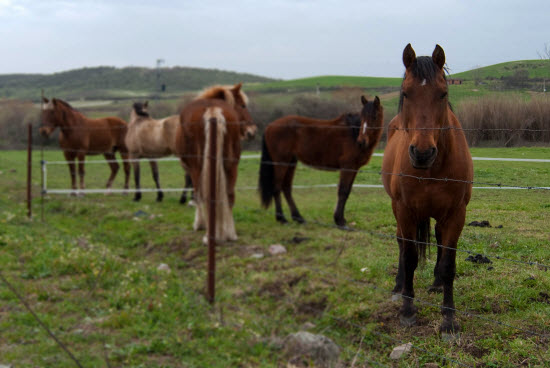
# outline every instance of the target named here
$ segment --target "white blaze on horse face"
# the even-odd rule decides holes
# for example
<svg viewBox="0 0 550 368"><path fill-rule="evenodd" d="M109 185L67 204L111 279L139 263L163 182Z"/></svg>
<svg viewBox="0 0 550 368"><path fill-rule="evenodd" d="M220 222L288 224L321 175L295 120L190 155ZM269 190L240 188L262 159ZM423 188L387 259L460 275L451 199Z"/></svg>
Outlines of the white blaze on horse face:
<svg viewBox="0 0 550 368"><path fill-rule="evenodd" d="M365 134L368 126L367 123L367 121L365 121L363 127L363 134Z"/></svg>
<svg viewBox="0 0 550 368"><path fill-rule="evenodd" d="M42 110L43 108L44 112L46 110L52 110L53 108L53 104L51 100L49 101L47 102L49 103L43 104Z"/></svg>
<svg viewBox="0 0 550 368"><path fill-rule="evenodd" d="M423 86L427 85L426 84L426 79L423 79L420 85Z"/></svg>

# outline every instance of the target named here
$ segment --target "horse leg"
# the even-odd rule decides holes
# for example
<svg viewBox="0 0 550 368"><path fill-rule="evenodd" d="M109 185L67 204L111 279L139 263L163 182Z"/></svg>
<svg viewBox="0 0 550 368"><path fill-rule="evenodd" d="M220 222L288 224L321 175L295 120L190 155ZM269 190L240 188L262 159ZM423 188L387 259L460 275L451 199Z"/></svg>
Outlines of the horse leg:
<svg viewBox="0 0 550 368"><path fill-rule="evenodd" d="M158 192L157 193L157 202L162 202L164 196L160 186L159 180L159 176L158 167L157 161L153 160L149 160L150 165L151 167L153 179L155 182L156 187Z"/></svg>
<svg viewBox="0 0 550 368"><path fill-rule="evenodd" d="M85 169L84 165L85 159L85 154L83 153L79 153L78 156L79 161L78 166L79 175L80 183L80 189L83 190L85 189L85 183L84 179L85 173ZM80 195L84 195L83 193Z"/></svg>
<svg viewBox="0 0 550 368"><path fill-rule="evenodd" d="M204 196L208 195L200 190L201 181L200 183L200 169L190 169L189 174L191 178L196 196L195 217L193 227L194 231L202 230L206 229L206 203L203 198L203 194ZM199 166L199 163L195 164Z"/></svg>
<svg viewBox="0 0 550 368"><path fill-rule="evenodd" d="M187 193L190 188L191 190L191 198L190 202L193 200L194 196L193 197L192 187L193 183L192 185L191 177L186 171L185 173L185 185L184 189L180 198L180 204L185 204L187 200Z"/></svg>
<svg viewBox="0 0 550 368"><path fill-rule="evenodd" d="M443 283L443 301L442 312L443 320L440 328L440 332L445 333L454 333L459 331L460 327L454 318L455 314L454 306L453 286L456 270L456 249L459 237L462 231L465 221L466 208L464 206L454 210L450 217L445 220L441 225L441 239L446 248L441 248L442 254L439 263L438 271Z"/></svg>
<svg viewBox="0 0 550 368"><path fill-rule="evenodd" d="M76 181L76 167L75 162L76 154L73 152L64 151L64 155L69 167L70 174L71 180L71 188L73 191L70 196L76 196L76 188L77 190Z"/></svg>
<svg viewBox="0 0 550 368"><path fill-rule="evenodd" d="M285 217L283 213L281 199L281 185L285 176L288 167L282 165L280 166L274 165L274 192L275 208L275 212L276 220L281 223L284 224L288 222Z"/></svg>
<svg viewBox="0 0 550 368"><path fill-rule="evenodd" d="M436 263L434 269L434 281L432 285L428 288L428 292L435 293L439 293L443 292L443 282L440 275L439 268L442 252L442 248L439 246L437 248L437 258ZM438 246L439 245L442 245L441 232L440 224L436 222L435 229L435 233Z"/></svg>
<svg viewBox="0 0 550 368"><path fill-rule="evenodd" d="M123 168L125 176L124 183L124 188L125 190L129 189L129 183L130 177L131 165L129 161L128 162L129 156L130 155L126 152L121 152L121 156L123 161ZM123 194L127 194L126 192Z"/></svg>
<svg viewBox="0 0 550 368"><path fill-rule="evenodd" d="M141 197L142 197L140 189L140 166L139 161L137 158L136 160L132 162L134 174L134 178L136 191L134 198L134 201L140 201Z"/></svg>
<svg viewBox="0 0 550 368"><path fill-rule="evenodd" d="M111 170L111 173L106 186L107 189L111 189L112 185L113 182L119 169L119 165L116 161L116 157L115 157L114 153L104 153L104 156L108 163Z"/></svg>
<svg viewBox="0 0 550 368"><path fill-rule="evenodd" d="M334 214L334 220L337 226L341 228L345 228L346 222L344 215L344 208L352 188L353 183L356 175L356 171L342 170L340 172L340 179L338 189L338 200L336 208Z"/></svg>
<svg viewBox="0 0 550 368"><path fill-rule="evenodd" d="M402 306L400 309L400 321L403 326L413 326L416 322L416 315L417 309L414 305L413 301L415 297L413 283L415 270L418 264L418 254L417 247L414 241L416 238L416 230L417 224L409 214L402 211L397 211L397 218L398 226L402 232L397 236L403 238L400 254L400 268L402 268L403 283L402 296Z"/></svg>
<svg viewBox="0 0 550 368"><path fill-rule="evenodd" d="M400 294L401 294L403 290L404 268L404 264L402 260L403 258L403 241L400 237L401 232L399 228L397 230L397 240L399 248L399 254L398 271L395 280L395 286L391 293Z"/></svg>
<svg viewBox="0 0 550 368"><path fill-rule="evenodd" d="M304 219L299 212L291 194L292 188L292 184L295 171L296 167L295 165L288 167L288 168L284 177L282 185L282 189L286 200L289 206L291 212L291 216L293 220L299 223L305 223Z"/></svg>

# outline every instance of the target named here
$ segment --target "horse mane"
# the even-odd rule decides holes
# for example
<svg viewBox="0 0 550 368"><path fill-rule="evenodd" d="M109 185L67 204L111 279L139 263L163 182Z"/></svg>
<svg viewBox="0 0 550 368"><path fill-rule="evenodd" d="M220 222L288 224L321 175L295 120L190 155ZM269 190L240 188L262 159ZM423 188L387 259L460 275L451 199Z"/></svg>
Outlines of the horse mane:
<svg viewBox="0 0 550 368"><path fill-rule="evenodd" d="M55 101L65 107L73 111L79 112L77 110L70 105L70 104L63 100L56 98L55 97Z"/></svg>
<svg viewBox="0 0 550 368"><path fill-rule="evenodd" d="M356 113L347 113L342 116L342 118L347 126L350 127L350 130L353 140L357 140L359 133L361 125L361 118L360 114Z"/></svg>
<svg viewBox="0 0 550 368"><path fill-rule="evenodd" d="M218 85L212 86L207 88L200 92L196 99L196 100L201 99L217 99L222 100L226 102L233 107L235 106L235 99L231 90L232 90L233 86L227 86ZM248 98L246 94L241 90L239 90L239 95L247 105L248 103Z"/></svg>
<svg viewBox="0 0 550 368"><path fill-rule="evenodd" d="M419 56L410 67L410 71L411 71L414 78L421 80L425 79L429 83L434 80L437 76L440 70L437 65L433 62L433 58L430 56ZM399 100L398 112L401 112L403 104L403 98L404 98L402 89L401 88ZM445 66L443 69L444 71L443 76L446 81L446 74L448 74L448 70ZM403 81L405 79L406 73L403 77Z"/></svg>
<svg viewBox="0 0 550 368"><path fill-rule="evenodd" d="M133 104L133 108L137 115L143 117L150 117L149 113L143 110L143 103L137 102Z"/></svg>

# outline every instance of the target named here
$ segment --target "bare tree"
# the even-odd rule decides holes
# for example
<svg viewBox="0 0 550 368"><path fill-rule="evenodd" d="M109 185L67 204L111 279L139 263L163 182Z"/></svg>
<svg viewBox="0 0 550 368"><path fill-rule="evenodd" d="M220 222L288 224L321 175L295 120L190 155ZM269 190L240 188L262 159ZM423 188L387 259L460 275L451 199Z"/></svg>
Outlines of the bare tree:
<svg viewBox="0 0 550 368"><path fill-rule="evenodd" d="M546 60L550 60L550 45L549 43L545 43L544 45L544 49L541 51L537 51L538 56L539 54L540 59Z"/></svg>

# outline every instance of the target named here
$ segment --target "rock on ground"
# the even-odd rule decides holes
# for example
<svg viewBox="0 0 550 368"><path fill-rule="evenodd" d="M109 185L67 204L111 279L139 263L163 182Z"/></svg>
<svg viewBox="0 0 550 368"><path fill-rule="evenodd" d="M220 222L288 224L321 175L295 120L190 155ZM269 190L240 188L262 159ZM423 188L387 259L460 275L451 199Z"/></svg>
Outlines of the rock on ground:
<svg viewBox="0 0 550 368"><path fill-rule="evenodd" d="M284 340L283 345L283 351L286 357L294 364L302 358L306 360L312 360L315 364L316 367L335 367L337 363L340 352L340 348L328 337L321 335L313 334L305 331L301 331L296 333L288 335Z"/></svg>

